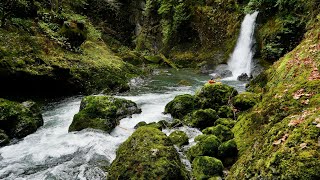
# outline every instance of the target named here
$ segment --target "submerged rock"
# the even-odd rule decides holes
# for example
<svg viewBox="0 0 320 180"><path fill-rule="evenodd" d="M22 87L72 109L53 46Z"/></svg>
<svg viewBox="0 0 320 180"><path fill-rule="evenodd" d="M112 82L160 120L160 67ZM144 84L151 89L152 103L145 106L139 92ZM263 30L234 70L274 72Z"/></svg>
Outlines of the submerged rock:
<svg viewBox="0 0 320 180"><path fill-rule="evenodd" d="M253 78L252 77L251 75L249 78L248 74L244 73L243 73L237 77L237 80L240 81L248 81Z"/></svg>
<svg viewBox="0 0 320 180"><path fill-rule="evenodd" d="M25 102L21 104L20 103L7 100L0 98L0 129L1 127L0 134L0 140L2 145L3 145L9 142L9 139L16 138L22 138L36 131L38 127L43 126L43 119L41 114L40 109L35 102L29 101Z"/></svg>
<svg viewBox="0 0 320 180"><path fill-rule="evenodd" d="M119 124L119 120L125 117L136 113L140 113L142 111L137 106L137 104L129 100L107 96L88 96L83 98L81 102L80 108L80 112L75 115L72 123L69 128L69 132L72 131L79 131L86 128L90 128L99 129L105 131L109 133Z"/></svg>
<svg viewBox="0 0 320 180"><path fill-rule="evenodd" d="M222 163L220 160L213 157L205 156L200 156L196 158L195 158L192 163L193 169L193 173L194 177L198 180L203 179L207 179L214 176L218 176L223 174L223 168L224 168Z"/></svg>
<svg viewBox="0 0 320 180"><path fill-rule="evenodd" d="M121 145L117 151L117 156L111 165L109 172L108 179L175 179L179 179L183 180L188 178L187 172L184 166L181 162L179 156L172 143L169 137L157 129L149 127L140 127Z"/></svg>

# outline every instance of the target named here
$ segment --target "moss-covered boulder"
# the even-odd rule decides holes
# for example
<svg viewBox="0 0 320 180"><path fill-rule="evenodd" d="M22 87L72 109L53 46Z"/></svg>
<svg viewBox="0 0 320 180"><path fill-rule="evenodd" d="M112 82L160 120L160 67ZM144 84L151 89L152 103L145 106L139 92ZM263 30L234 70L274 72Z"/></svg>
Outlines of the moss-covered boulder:
<svg viewBox="0 0 320 180"><path fill-rule="evenodd" d="M69 128L69 132L72 131L79 131L86 128L90 128L99 129L107 132L111 132L119 123L119 120L125 117L136 113L140 113L142 111L137 106L137 104L129 100L114 97L110 96L87 96L82 99L80 107L80 111L74 116L73 121Z"/></svg>
<svg viewBox="0 0 320 180"><path fill-rule="evenodd" d="M28 101L21 103L11 101L0 98L0 127L3 131L0 132L2 134L0 139L2 139L2 144L5 144L5 142L8 142L8 137L9 139L16 138L22 138L36 131L38 127L43 126L43 120L42 116L40 112L40 108L37 106L35 102Z"/></svg>
<svg viewBox="0 0 320 180"><path fill-rule="evenodd" d="M181 162L179 156L172 143L169 137L157 129L149 127L140 127L121 145L117 151L117 156L111 165L109 172L108 179L188 179L187 171L184 166Z"/></svg>
<svg viewBox="0 0 320 180"><path fill-rule="evenodd" d="M234 135L231 130L227 127L223 125L219 124L217 126L209 127L203 130L202 133L207 134L211 134L217 136L222 142L227 141L234 138Z"/></svg>
<svg viewBox="0 0 320 180"><path fill-rule="evenodd" d="M192 160L196 157L201 156L206 156L217 157L218 153L218 149L221 143L221 141L214 135L203 135L205 136L201 136L201 138L198 138L198 143L190 148L187 153L187 157L191 160Z"/></svg>
<svg viewBox="0 0 320 180"><path fill-rule="evenodd" d="M238 152L237 145L234 139L227 141L222 143L219 147L219 156L222 161L224 165L225 166L229 166L233 164L236 160L238 155Z"/></svg>
<svg viewBox="0 0 320 180"><path fill-rule="evenodd" d="M197 180L208 179L213 176L218 176L223 174L223 168L224 168L222 163L220 160L213 157L205 156L200 156L196 158L195 158L192 163L193 171L193 175Z"/></svg>
<svg viewBox="0 0 320 180"><path fill-rule="evenodd" d="M177 146L181 147L183 145L187 145L189 143L188 139L189 139L186 133L182 131L175 131L173 132L169 135L170 140L174 143L173 144L179 145Z"/></svg>
<svg viewBox="0 0 320 180"><path fill-rule="evenodd" d="M260 95L254 93L248 92L244 92L234 97L233 102L234 107L239 110L244 111L249 109L253 107L260 99Z"/></svg>
<svg viewBox="0 0 320 180"><path fill-rule="evenodd" d="M215 121L218 119L218 116L216 111L212 109L202 109L194 111L186 116L185 115L184 121L189 125L193 127L196 127L200 129L203 129L207 127L213 126Z"/></svg>
<svg viewBox="0 0 320 180"><path fill-rule="evenodd" d="M194 110L195 106L195 97L189 94L185 94L183 95L179 95L174 98L174 100L170 101L165 107L165 113L170 113L174 118L178 118L178 119L183 117Z"/></svg>
<svg viewBox="0 0 320 180"><path fill-rule="evenodd" d="M218 116L221 118L234 118L234 115L233 108L227 105L224 105L220 107L217 112L218 112Z"/></svg>
<svg viewBox="0 0 320 180"><path fill-rule="evenodd" d="M142 121L138 123L134 126L134 129L138 129L140 127L145 126L148 124L144 121Z"/></svg>
<svg viewBox="0 0 320 180"><path fill-rule="evenodd" d="M147 123L143 121L138 123L134 128L137 129L140 127L144 126L151 127L161 130L166 128L170 125L169 124L167 121L163 120L162 120L158 122L155 122Z"/></svg>
<svg viewBox="0 0 320 180"><path fill-rule="evenodd" d="M216 120L214 124L215 126L220 124L225 126L231 129L233 128L236 122L236 121L230 118L218 118L220 119Z"/></svg>
<svg viewBox="0 0 320 180"><path fill-rule="evenodd" d="M200 108L204 109L209 108L216 110L219 110L220 106L227 105L230 100L235 96L238 94L237 90L232 87L229 86L221 83L210 84L206 83L199 91L197 91L195 96Z"/></svg>

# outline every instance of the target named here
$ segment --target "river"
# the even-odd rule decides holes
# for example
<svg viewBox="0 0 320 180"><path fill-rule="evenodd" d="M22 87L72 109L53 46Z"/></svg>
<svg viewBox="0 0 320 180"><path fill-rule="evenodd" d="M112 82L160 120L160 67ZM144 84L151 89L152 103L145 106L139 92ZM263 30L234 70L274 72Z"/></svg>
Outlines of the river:
<svg viewBox="0 0 320 180"><path fill-rule="evenodd" d="M137 103L142 110L142 114L136 114L129 118L122 119L119 125L109 134L100 131L92 130L84 130L80 132L76 132L68 133L68 128L72 121L73 116L79 111L80 102L82 97L71 97L58 102L51 103L44 108L43 116L45 124L34 133L17 142L1 148L0 151L0 179L12 180L10 179L25 180L44 179L53 180L60 179L77 180L106 179L105 169L115 158L115 154L117 147L129 137L134 131L134 127L139 121L152 122L156 122L160 120L165 120L170 121L171 117L162 113L166 104L173 99L176 95L188 93L192 94L205 83L210 78L209 75L200 75L190 70L182 70L164 69L157 71L152 77L145 79L136 79L131 81L132 87L130 92L118 95L118 97L129 99ZM222 82L233 86L239 91L244 91L244 83L236 81L222 81ZM190 138L190 140L200 132L195 129L189 128L184 128ZM179 83L182 80L189 82L192 86L180 86ZM170 133L170 130L164 130L165 133Z"/></svg>

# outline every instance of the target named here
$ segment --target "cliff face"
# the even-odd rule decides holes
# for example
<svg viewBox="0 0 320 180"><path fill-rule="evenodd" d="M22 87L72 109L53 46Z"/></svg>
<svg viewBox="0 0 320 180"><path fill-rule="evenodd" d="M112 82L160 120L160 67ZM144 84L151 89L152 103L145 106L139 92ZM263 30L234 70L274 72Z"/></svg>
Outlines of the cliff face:
<svg viewBox="0 0 320 180"><path fill-rule="evenodd" d="M309 25L303 39L298 46L277 61L266 71L251 82L249 90L262 94L262 100L251 110L243 113L239 115L238 122L233 130L240 152L240 158L232 168L228 178L231 179L257 178L270 179L278 178L285 179L319 179L320 175L320 112L320 101L319 97L320 89L320 76L319 72L320 64L320 14L308 24Z"/></svg>

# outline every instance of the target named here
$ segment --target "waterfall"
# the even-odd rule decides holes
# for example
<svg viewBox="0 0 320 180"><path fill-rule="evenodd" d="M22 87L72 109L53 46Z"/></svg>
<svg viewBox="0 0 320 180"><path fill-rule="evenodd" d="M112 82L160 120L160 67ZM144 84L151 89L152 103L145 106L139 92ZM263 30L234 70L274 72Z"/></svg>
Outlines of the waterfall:
<svg viewBox="0 0 320 180"><path fill-rule="evenodd" d="M251 66L253 54L252 48L253 42L253 36L255 27L255 23L258 13L259 12L255 12L252 14L247 14L242 22L240 35L233 53L229 60L228 61L228 66L229 70L231 70L233 74L233 79L235 79L240 75L245 72L249 77L251 74Z"/></svg>

